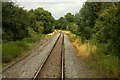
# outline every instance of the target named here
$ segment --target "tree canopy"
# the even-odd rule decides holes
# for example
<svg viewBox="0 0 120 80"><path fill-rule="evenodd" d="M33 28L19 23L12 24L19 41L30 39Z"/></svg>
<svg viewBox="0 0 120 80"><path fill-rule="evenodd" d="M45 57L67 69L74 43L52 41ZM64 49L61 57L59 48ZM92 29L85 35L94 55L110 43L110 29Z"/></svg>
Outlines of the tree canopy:
<svg viewBox="0 0 120 80"><path fill-rule="evenodd" d="M27 36L29 36L29 28L32 28L35 32L40 33L49 33L53 32L54 28L54 25L55 19L54 19L49 11L45 10L42 8L36 8L38 9L28 11L23 8L24 7L19 7L19 6L12 2L3 2L2 5L2 22L3 30L2 34L3 36L3 40L11 41L12 40L18 40L23 38Z"/></svg>

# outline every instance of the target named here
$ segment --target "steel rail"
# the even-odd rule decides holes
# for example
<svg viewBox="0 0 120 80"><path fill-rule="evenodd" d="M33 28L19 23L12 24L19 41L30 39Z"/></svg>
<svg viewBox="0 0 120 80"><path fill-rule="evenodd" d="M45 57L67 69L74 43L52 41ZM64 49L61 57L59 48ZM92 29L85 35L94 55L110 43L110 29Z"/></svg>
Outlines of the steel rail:
<svg viewBox="0 0 120 80"><path fill-rule="evenodd" d="M62 46L61 57L62 57L61 62L61 80L64 80L64 33L62 33L63 35Z"/></svg>

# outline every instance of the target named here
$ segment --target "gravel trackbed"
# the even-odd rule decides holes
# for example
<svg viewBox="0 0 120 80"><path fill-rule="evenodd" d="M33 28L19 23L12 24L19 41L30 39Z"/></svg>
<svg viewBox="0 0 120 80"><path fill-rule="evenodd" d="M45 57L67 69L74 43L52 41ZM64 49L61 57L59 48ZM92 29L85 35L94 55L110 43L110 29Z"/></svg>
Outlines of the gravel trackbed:
<svg viewBox="0 0 120 80"><path fill-rule="evenodd" d="M2 77L5 78L33 78L37 70L42 63L44 59L44 57L45 59L53 47L56 41L60 34L59 32L58 34L57 34L50 40L48 45L46 45L43 49L43 46L41 46L38 48L31 54L24 59L20 61L14 65L7 69L2 72Z"/></svg>

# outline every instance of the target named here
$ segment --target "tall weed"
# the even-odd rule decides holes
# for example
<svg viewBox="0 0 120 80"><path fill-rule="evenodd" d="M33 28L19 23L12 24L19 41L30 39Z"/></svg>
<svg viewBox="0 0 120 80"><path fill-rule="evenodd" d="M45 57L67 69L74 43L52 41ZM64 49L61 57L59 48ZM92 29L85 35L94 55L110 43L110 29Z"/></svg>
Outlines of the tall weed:
<svg viewBox="0 0 120 80"><path fill-rule="evenodd" d="M2 62L5 63L9 62L20 55L22 50L20 46L16 45L16 43L12 42L8 42L10 43L3 43L2 46Z"/></svg>
<svg viewBox="0 0 120 80"><path fill-rule="evenodd" d="M108 54L110 55L106 55L106 50L109 50L105 48L107 47L103 46L99 46L98 48L97 46L96 52L92 54L92 56L94 59L92 60L96 60L96 62L94 61L96 64L95 66L98 68L100 73L103 74L104 77L118 77L118 64L119 60L117 56L113 55L112 51L111 53Z"/></svg>
<svg viewBox="0 0 120 80"><path fill-rule="evenodd" d="M83 41L85 42L81 41L80 37L76 37L75 34L71 34L70 32L70 36L69 34L72 43L75 48L77 49L78 53L79 56L85 60L87 66L88 65L90 69L91 70L98 74L98 75L102 75L100 76L110 78L114 78L118 77L118 70L120 73L119 67L118 69L119 64L118 66L119 60L118 58L115 54L114 56L115 52L116 51L112 51L109 47L109 44L104 44L98 43L93 40Z"/></svg>

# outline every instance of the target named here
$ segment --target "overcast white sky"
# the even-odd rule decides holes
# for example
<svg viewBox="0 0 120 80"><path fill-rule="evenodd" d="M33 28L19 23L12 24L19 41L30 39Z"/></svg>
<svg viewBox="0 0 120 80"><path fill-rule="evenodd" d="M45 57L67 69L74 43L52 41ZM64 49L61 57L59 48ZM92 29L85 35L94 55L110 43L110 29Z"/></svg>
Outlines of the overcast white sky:
<svg viewBox="0 0 120 80"><path fill-rule="evenodd" d="M45 1L47 0L31 0L27 1L21 0L17 0L17 4L19 4L19 5L24 7L24 8L28 10L33 9L35 9L39 7L42 7L46 10L50 11L55 19L59 19L58 18L65 15L66 13L71 12L73 14L77 13L79 11L83 4L86 0L75 0L77 1L71 0L67 1L67 0L62 1L62 0L61 1L49 0Z"/></svg>

